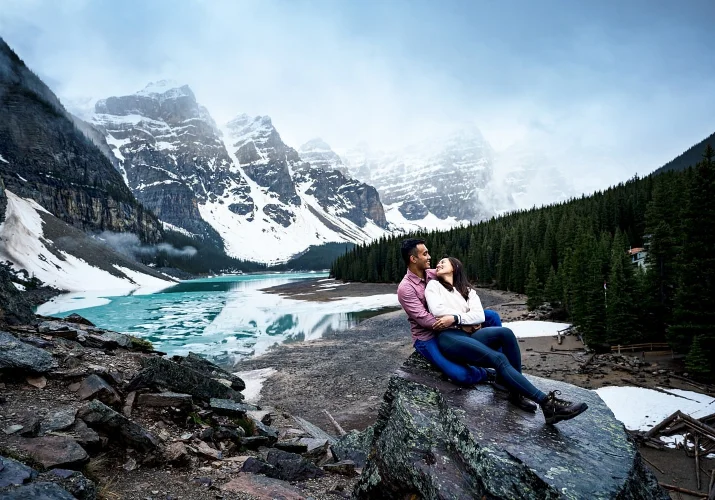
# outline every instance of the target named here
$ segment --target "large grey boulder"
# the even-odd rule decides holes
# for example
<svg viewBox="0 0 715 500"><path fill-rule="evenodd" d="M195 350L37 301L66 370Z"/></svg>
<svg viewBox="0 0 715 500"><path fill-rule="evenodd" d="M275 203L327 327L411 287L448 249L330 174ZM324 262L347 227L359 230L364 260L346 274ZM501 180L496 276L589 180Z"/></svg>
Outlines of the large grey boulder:
<svg viewBox="0 0 715 500"><path fill-rule="evenodd" d="M243 398L242 394L199 372L181 364L158 357L152 357L145 359L142 370L131 382L126 390L131 391L141 388L148 387L160 390L168 390L173 392L189 394L197 399L205 401L215 398L229 399L240 402Z"/></svg>
<svg viewBox="0 0 715 500"><path fill-rule="evenodd" d="M46 436L37 438L21 439L13 444L15 447L31 457L45 468L48 469L57 467L71 469L78 469L84 466L89 460L89 456L83 448L71 438L60 436Z"/></svg>
<svg viewBox="0 0 715 500"><path fill-rule="evenodd" d="M98 400L93 400L80 408L77 415L80 418L90 427L103 430L107 433L120 436L127 446L144 451L151 451L159 447L160 443L159 438L140 425L136 423L110 408Z"/></svg>
<svg viewBox="0 0 715 500"><path fill-rule="evenodd" d="M10 487L4 490L0 491L0 498L3 500L77 500L74 496L58 485L51 482L38 482L40 481L17 487Z"/></svg>
<svg viewBox="0 0 715 500"><path fill-rule="evenodd" d="M0 331L0 370L25 371L39 373L44 373L58 367L57 362L53 359L52 355L46 351L23 342L14 336L7 332Z"/></svg>
<svg viewBox="0 0 715 500"><path fill-rule="evenodd" d="M31 481L37 476L37 472L33 469L13 459L0 456L0 489L11 486L18 486Z"/></svg>
<svg viewBox="0 0 715 500"><path fill-rule="evenodd" d="M419 357L413 356L391 378L376 422L370 455L354 492L357 498L397 498L414 494L427 499L460 498L561 499L570 498L640 500L669 498L643 463L641 456L622 425L595 392L551 380L529 377L535 385L546 390L560 390L565 399L583 401L589 405L588 411L576 418L554 426L545 424L541 411L534 414L521 411L486 384L472 389L463 389L446 382Z"/></svg>
<svg viewBox="0 0 715 500"><path fill-rule="evenodd" d="M239 377L223 369L195 353L189 352L188 356L174 356L172 359L183 366L190 368L210 378L228 380L231 388L237 391L243 391L245 388L245 382Z"/></svg>

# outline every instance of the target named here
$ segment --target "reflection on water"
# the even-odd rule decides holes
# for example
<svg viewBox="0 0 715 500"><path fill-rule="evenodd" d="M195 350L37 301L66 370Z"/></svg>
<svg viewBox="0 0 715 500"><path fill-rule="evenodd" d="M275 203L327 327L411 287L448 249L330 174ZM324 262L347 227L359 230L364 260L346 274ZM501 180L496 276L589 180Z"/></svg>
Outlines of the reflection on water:
<svg viewBox="0 0 715 500"><path fill-rule="evenodd" d="M320 276L315 274L229 276L183 282L155 294L111 297L108 304L74 310L73 300L76 295L66 301L68 305L63 312L53 315L61 317L76 312L101 327L146 338L154 343L156 349L172 354L185 354L190 351L203 353L219 361L228 362L261 353L276 342L313 340L320 337L326 332L350 328L367 317L393 309L397 304L394 294L359 298L323 303L293 300L259 291L264 288L286 283L292 280Z"/></svg>

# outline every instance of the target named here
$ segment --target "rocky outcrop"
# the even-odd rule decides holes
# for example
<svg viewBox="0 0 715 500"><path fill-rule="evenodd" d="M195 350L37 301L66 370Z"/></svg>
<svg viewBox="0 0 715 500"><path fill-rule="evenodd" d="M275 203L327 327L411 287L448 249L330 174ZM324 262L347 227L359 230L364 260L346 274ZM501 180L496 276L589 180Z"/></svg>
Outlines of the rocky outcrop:
<svg viewBox="0 0 715 500"><path fill-rule="evenodd" d="M0 174L8 190L20 196L33 199L47 210L66 222L83 230L107 230L136 233L144 242L160 241L161 234L158 220L139 205L117 171L103 154L76 126L57 98L41 80L27 68L17 55L0 38L0 114L3 118L0 123Z"/></svg>
<svg viewBox="0 0 715 500"><path fill-rule="evenodd" d="M132 381L128 387L130 391L148 387L157 389L164 388L174 392L190 394L200 400L208 401L212 398L220 398L240 401L244 398L241 393L199 372L180 364L157 357L144 359L144 368Z"/></svg>
<svg viewBox="0 0 715 500"><path fill-rule="evenodd" d="M542 415L522 412L495 394L490 386L482 385L470 390L459 389L445 381L416 354L391 378L377 421L369 459L354 493L359 498L394 498L415 494L423 498L505 498L524 499L569 498L668 499L651 472L646 468L635 445L629 439L623 426L595 393L564 383L531 377L537 386L560 390L566 399L588 402L589 410L576 419L553 426L545 425Z"/></svg>
<svg viewBox="0 0 715 500"><path fill-rule="evenodd" d="M26 372L37 373L45 373L57 367L57 363L49 353L43 349L38 348L21 341L20 339L7 332L0 331L0 371L12 371L14 374Z"/></svg>
<svg viewBox="0 0 715 500"><path fill-rule="evenodd" d="M135 94L102 99L96 103L92 124L105 134L127 184L138 199L163 221L179 227L221 246L221 239L217 232L202 219L198 206L202 202L215 201L229 192L245 204L252 206L248 185L239 172L231 168L231 160L222 142L216 125L206 109L198 104L189 86L179 86L167 81L152 83Z"/></svg>

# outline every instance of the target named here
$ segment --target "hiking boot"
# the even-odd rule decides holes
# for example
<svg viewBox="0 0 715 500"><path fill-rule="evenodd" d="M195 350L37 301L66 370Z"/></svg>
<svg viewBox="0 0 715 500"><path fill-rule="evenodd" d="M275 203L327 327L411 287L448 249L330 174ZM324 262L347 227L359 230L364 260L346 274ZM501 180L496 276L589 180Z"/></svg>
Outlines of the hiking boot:
<svg viewBox="0 0 715 500"><path fill-rule="evenodd" d="M547 424L553 424L573 418L584 412L589 407L584 403L574 403L555 397L561 393L557 390L548 393L547 397L540 405Z"/></svg>
<svg viewBox="0 0 715 500"><path fill-rule="evenodd" d="M534 413L537 409L537 405L533 402L522 395L518 393L514 392L510 392L508 399L508 401L525 411Z"/></svg>

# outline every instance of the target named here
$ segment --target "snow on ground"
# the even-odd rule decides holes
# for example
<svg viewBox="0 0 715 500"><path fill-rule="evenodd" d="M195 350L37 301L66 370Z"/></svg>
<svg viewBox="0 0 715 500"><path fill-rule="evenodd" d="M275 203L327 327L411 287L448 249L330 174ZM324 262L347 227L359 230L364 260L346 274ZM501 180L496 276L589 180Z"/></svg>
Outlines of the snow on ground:
<svg viewBox="0 0 715 500"><path fill-rule="evenodd" d="M514 321L516 322L503 323L503 326L511 329L517 338L537 337L546 336L555 336L559 330L563 330L572 325L565 323L560 323L544 321Z"/></svg>
<svg viewBox="0 0 715 500"><path fill-rule="evenodd" d="M170 286L170 282L123 268L118 268L128 277L123 279L90 265L85 261L67 253L55 250L62 258L52 253L45 245L43 235L42 220L38 212L46 210L32 200L23 199L6 190L8 201L5 221L0 225L0 260L10 260L16 270L24 269L48 285L73 292L88 290L115 290L125 294L147 285L154 290Z"/></svg>
<svg viewBox="0 0 715 500"><path fill-rule="evenodd" d="M595 390L601 398L614 414L616 418L624 424L627 429L647 431L678 410L696 419L715 413L715 398L695 392L676 389L663 389L675 395L671 396L654 390L637 387L605 387ZM670 447L675 447L676 443L683 442L683 435L667 436L659 438ZM678 397L674 394L687 398ZM711 454L707 457L715 456Z"/></svg>
<svg viewBox="0 0 715 500"><path fill-rule="evenodd" d="M277 372L273 367L266 368L247 371L235 372L234 374L242 379L246 383L246 388L242 392L246 401L248 402L255 403L259 401L260 397L260 393L263 385L266 380Z"/></svg>
<svg viewBox="0 0 715 500"><path fill-rule="evenodd" d="M0 161L5 163L9 163L1 154L0 157Z"/></svg>
<svg viewBox="0 0 715 500"><path fill-rule="evenodd" d="M694 392L674 389L666 389L671 393L680 395L688 399L672 395L664 394L654 390L636 387L604 387L596 390L600 397L613 412L617 419L625 424L626 428L633 430L648 430L678 410L696 419L715 412L715 398Z"/></svg>

